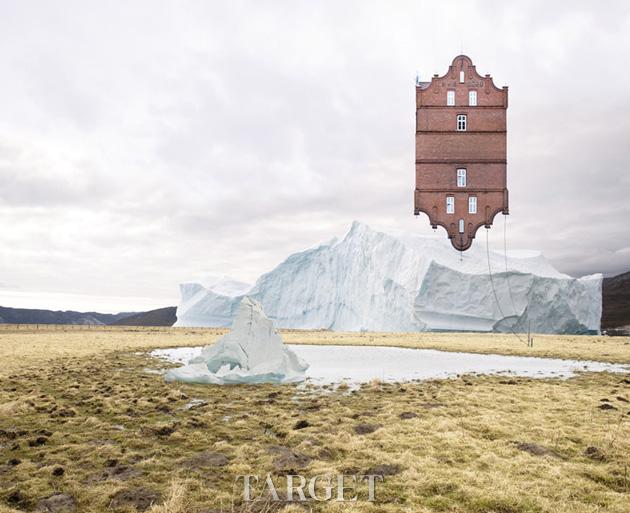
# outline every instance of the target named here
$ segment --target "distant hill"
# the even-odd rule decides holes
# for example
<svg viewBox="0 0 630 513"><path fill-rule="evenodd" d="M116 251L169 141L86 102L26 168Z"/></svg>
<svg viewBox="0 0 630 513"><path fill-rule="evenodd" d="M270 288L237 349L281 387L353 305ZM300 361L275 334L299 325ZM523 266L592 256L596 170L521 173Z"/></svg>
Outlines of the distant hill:
<svg viewBox="0 0 630 513"><path fill-rule="evenodd" d="M603 330L630 326L630 272L628 272L617 276L608 278L604 278L603 285L602 299L603 309L601 325Z"/></svg>
<svg viewBox="0 0 630 513"><path fill-rule="evenodd" d="M106 314L95 312L55 311L39 309L28 309L0 307L0 324L58 324L81 325L109 325L132 326L172 326L176 320L176 307L167 307L145 312L123 312L116 314Z"/></svg>
<svg viewBox="0 0 630 513"><path fill-rule="evenodd" d="M116 314L106 314L95 312L55 311L39 309L28 309L4 307L0 307L0 323L15 324L59 324L82 325L108 325L129 316L137 314L134 312L124 312Z"/></svg>
<svg viewBox="0 0 630 513"><path fill-rule="evenodd" d="M135 314L117 320L111 323L112 325L129 326L172 326L176 321L176 307L166 307L163 308Z"/></svg>

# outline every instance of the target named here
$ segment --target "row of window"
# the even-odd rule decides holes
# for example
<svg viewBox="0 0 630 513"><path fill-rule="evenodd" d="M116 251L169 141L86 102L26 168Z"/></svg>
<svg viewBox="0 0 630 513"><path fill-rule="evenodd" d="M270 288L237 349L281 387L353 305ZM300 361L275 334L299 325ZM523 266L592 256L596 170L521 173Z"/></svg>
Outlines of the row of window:
<svg viewBox="0 0 630 513"><path fill-rule="evenodd" d="M455 106L455 90L447 90L447 106ZM469 93L469 99L468 106L477 106L477 91L471 90Z"/></svg>
<svg viewBox="0 0 630 513"><path fill-rule="evenodd" d="M446 196L446 214L455 214L455 196ZM477 196L469 196L468 201L468 213L473 214L477 213Z"/></svg>

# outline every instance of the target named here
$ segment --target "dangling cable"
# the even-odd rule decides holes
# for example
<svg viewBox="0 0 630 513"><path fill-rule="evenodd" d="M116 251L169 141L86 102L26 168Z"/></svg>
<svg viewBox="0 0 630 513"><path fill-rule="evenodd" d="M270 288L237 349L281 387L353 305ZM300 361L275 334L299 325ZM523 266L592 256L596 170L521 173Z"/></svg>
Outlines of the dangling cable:
<svg viewBox="0 0 630 513"><path fill-rule="evenodd" d="M506 280L508 288L510 300L513 308L514 315L518 317L518 314L513 296L512 290L510 285L508 269L507 248L507 239L506 235L507 227L507 215L504 215L504 228L503 232L504 244L504 258L505 266ZM516 325L518 325L521 321L520 316Z"/></svg>
<svg viewBox="0 0 630 513"><path fill-rule="evenodd" d="M498 297L494 284L493 276L491 268L489 246L489 238L488 234L489 228L486 228L486 247L487 259L489 274L490 281L493 292L494 297L500 313L503 319L507 318L506 317L500 303ZM522 343L527 345L527 343L516 333L510 324L509 328L512 334Z"/></svg>

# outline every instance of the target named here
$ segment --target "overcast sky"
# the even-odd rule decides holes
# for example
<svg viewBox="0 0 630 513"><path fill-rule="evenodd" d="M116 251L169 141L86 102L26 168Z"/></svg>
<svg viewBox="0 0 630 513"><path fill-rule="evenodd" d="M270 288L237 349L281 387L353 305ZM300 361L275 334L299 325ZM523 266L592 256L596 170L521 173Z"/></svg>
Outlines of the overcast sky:
<svg viewBox="0 0 630 513"><path fill-rule="evenodd" d="M508 134L508 174L511 214L508 219L508 246L540 250L562 271L576 276L596 272L614 274L630 269L630 2L543 1L521 2L489 1L445 2L293 1L277 2L55 1L0 0L0 305L111 310L143 309L177 303L179 282L210 274L224 274L250 282L293 252L344 233L355 218L379 229L434 235L425 216L413 217L415 74L428 81L434 73L444 74L456 54L469 54L481 74L491 73L497 86L509 85ZM502 248L503 216L490 233L492 244ZM486 243L482 231L475 243Z"/></svg>

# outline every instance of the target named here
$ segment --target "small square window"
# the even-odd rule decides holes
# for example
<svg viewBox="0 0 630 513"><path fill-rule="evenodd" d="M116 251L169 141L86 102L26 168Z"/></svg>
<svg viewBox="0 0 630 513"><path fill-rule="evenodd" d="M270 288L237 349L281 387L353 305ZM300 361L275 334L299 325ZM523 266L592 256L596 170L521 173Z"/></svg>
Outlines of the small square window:
<svg viewBox="0 0 630 513"><path fill-rule="evenodd" d="M467 129L467 116L465 115L457 115L456 122L457 120L457 131L466 131Z"/></svg>
<svg viewBox="0 0 630 513"><path fill-rule="evenodd" d="M451 90L450 90L448 91L447 92L447 106L454 106L455 104L455 91Z"/></svg>
<svg viewBox="0 0 630 513"><path fill-rule="evenodd" d="M471 90L473 91L469 91L469 105L472 106L477 106L477 91Z"/></svg>
<svg viewBox="0 0 630 513"><path fill-rule="evenodd" d="M475 196L470 196L469 199L469 208L468 210L470 214L476 214L477 212L477 197Z"/></svg>
<svg viewBox="0 0 630 513"><path fill-rule="evenodd" d="M447 196L446 199L446 213L449 214L454 214L454 204L455 198L452 196Z"/></svg>

